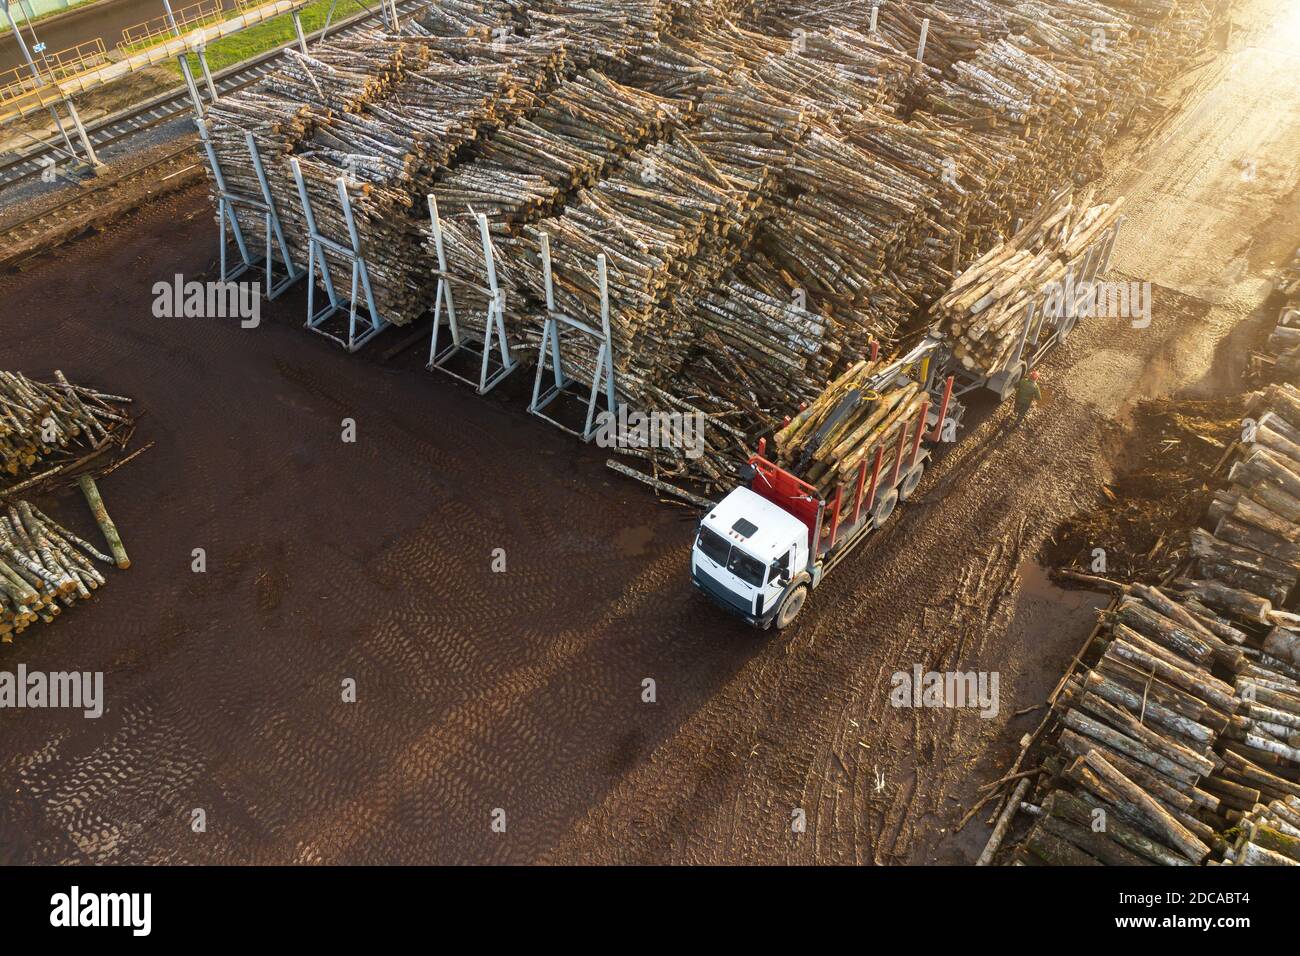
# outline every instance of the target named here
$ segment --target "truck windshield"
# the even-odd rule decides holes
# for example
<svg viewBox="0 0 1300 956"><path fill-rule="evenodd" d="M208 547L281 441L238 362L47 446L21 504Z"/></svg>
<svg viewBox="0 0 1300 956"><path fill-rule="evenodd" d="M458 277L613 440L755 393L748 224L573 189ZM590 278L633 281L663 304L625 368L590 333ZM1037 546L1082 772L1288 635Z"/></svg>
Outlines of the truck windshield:
<svg viewBox="0 0 1300 956"><path fill-rule="evenodd" d="M701 551L712 560L719 565L726 567L731 549L730 543L721 536L705 527L700 527L699 544Z"/></svg>
<svg viewBox="0 0 1300 956"><path fill-rule="evenodd" d="M755 586L761 586L764 580L765 566L762 562L755 559L733 546L730 559L727 565L728 570L744 581Z"/></svg>
<svg viewBox="0 0 1300 956"><path fill-rule="evenodd" d="M762 585L766 568L763 563L741 551L720 535L701 525L698 541L700 549L705 555L747 583L756 586Z"/></svg>

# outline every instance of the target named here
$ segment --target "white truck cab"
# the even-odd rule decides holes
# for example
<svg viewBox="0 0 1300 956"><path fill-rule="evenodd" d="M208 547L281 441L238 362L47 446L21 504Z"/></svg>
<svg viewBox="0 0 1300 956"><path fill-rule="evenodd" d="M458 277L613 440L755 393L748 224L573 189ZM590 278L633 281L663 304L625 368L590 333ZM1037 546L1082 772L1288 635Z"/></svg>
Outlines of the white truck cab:
<svg viewBox="0 0 1300 956"><path fill-rule="evenodd" d="M757 626L768 628L781 605L787 589L805 574L809 564L810 530L801 520L749 488L742 486L734 489L701 520L692 554L692 577L695 584L718 604Z"/></svg>

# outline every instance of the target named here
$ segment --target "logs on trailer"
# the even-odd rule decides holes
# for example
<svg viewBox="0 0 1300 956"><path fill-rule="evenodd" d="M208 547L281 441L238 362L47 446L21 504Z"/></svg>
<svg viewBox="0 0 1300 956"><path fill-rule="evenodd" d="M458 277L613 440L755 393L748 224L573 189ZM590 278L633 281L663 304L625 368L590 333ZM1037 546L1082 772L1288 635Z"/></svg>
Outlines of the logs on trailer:
<svg viewBox="0 0 1300 956"><path fill-rule="evenodd" d="M72 607L78 599L90 599L93 591L106 583L106 578L93 562L115 563L112 558L52 519L29 502L20 500L9 504L0 515L0 641L7 643L35 622L52 623L65 607Z"/></svg>
<svg viewBox="0 0 1300 956"><path fill-rule="evenodd" d="M881 450L892 453L879 456L894 461L894 452L913 441L929 396L915 383L907 379L901 384L875 381L883 363L864 359L850 368L774 436L776 461L815 486L825 498Z"/></svg>
<svg viewBox="0 0 1300 956"><path fill-rule="evenodd" d="M1075 203L1068 195L1049 205L1008 240L997 245L968 267L932 308L940 328L952 340L954 356L967 368L988 375L1004 370L1016 354L1028 324L1044 320L1050 324L1090 308L1085 300L1064 301L1066 297L1082 290L1064 281L1069 268L1114 224L1122 201L1085 207Z"/></svg>
<svg viewBox="0 0 1300 956"><path fill-rule="evenodd" d="M131 400L71 384L63 374L56 371L54 383L41 383L15 372L0 371L0 477L18 479L14 484L25 483L33 476L43 474L60 461L67 462L98 449L131 420L118 406Z"/></svg>

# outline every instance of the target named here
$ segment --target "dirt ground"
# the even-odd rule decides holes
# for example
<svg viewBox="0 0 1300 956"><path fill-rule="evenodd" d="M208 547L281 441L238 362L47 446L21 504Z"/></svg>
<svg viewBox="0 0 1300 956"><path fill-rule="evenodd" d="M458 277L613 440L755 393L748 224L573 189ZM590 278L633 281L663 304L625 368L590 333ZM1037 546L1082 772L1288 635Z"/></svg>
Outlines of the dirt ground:
<svg viewBox="0 0 1300 956"><path fill-rule="evenodd" d="M1125 461L1116 480L1101 488L1100 494L1057 528L1045 544L1041 558L1046 566L1127 581L1159 582L1186 557L1186 531L1198 524L1218 486L1227 482L1223 475L1207 481L1207 477L1241 434L1247 403L1243 394L1219 399L1158 399L1138 403L1130 415L1131 428L1125 434Z"/></svg>
<svg viewBox="0 0 1300 956"><path fill-rule="evenodd" d="M1114 479L1133 402L1177 390L1210 398L1233 387L1234 341L1261 316L1272 268L1296 246L1300 87L1294 81L1300 7L1262 0L1240 13L1231 48L1151 153L1127 157L1107 189L1128 195L1130 221L1112 264L1119 275L1156 283L1151 327L1114 319L1085 322L1043 368L1048 400L1017 430L998 408L943 457L911 504L817 591L796 628L781 636L749 630L703 603L687 580L693 518L603 468L603 454L523 413L525 381L485 397L423 369L418 347L384 363L393 332L354 357L302 329L302 291L268 305L258 330L223 321L152 318L152 283L213 268L215 229L201 188L177 194L1 283L6 329L4 364L40 376L53 370L138 398L141 437L158 445L104 482L103 491L134 560L94 601L0 649L0 668L104 670L107 712L97 721L53 711L5 711L0 750L0 862L672 862L969 863L988 834L980 817L954 835L953 825L1008 762L1104 597L1054 588L1034 559L1048 533ZM999 712L895 709L888 700L892 673L922 669L993 671L1000 676ZM83 505L70 495L45 508L88 532ZM206 548L207 573L190 572L192 548ZM357 442L340 441L343 418L356 419ZM357 703L340 700L345 678L357 681ZM190 829L193 809L206 811L206 833ZM506 571L493 572L493 549L505 549ZM655 680L655 702L643 702L644 679Z"/></svg>

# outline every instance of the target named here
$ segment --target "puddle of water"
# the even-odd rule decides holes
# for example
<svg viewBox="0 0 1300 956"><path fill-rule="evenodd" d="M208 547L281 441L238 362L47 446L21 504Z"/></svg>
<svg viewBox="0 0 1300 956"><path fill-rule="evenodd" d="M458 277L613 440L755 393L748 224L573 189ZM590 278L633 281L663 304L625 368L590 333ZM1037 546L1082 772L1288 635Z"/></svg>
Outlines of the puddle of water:
<svg viewBox="0 0 1300 956"><path fill-rule="evenodd" d="M625 528L618 532L614 539L614 545L620 556L625 557L638 557L647 553L649 545L654 537L654 529L646 524L645 526Z"/></svg>

